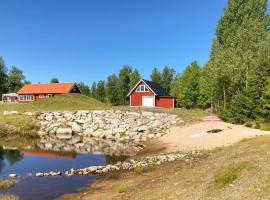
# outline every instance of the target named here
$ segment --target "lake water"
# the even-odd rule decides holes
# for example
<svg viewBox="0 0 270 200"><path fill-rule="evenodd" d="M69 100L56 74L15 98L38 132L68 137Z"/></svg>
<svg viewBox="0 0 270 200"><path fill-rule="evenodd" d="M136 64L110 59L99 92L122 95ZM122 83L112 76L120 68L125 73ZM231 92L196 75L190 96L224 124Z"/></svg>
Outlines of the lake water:
<svg viewBox="0 0 270 200"><path fill-rule="evenodd" d="M73 152L54 151L43 150L36 148L31 148L27 147L26 150L17 150L7 149L0 146L0 175L3 179L8 178L9 173L15 173L19 176L18 181L13 188L5 190L0 190L0 194L4 194L6 193L18 195L22 200L48 200L55 199L64 194L77 192L81 188L86 186L98 177L96 176L91 176L77 175L69 177L65 176L55 177L35 177L35 173L40 172L60 171L64 172L72 168L84 168L90 166L113 164L119 161L125 160L128 156L120 156L100 154L97 155L90 152L82 154Z"/></svg>

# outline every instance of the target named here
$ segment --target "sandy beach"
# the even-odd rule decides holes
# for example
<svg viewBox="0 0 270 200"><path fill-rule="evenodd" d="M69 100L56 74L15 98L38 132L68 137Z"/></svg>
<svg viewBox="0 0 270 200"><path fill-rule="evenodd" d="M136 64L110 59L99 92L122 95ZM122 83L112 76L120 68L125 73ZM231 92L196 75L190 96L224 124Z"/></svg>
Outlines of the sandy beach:
<svg viewBox="0 0 270 200"><path fill-rule="evenodd" d="M264 131L256 129L249 128L241 125L235 125L223 122L203 122L199 123L182 127L173 127L168 130L168 134L160 138L159 141L166 144L168 152L179 151L201 150L206 149L212 149L218 147L227 146L240 141L245 138L250 138L262 135L270 135L270 131ZM222 131L217 133L205 134L205 131L211 130L214 129L221 129Z"/></svg>

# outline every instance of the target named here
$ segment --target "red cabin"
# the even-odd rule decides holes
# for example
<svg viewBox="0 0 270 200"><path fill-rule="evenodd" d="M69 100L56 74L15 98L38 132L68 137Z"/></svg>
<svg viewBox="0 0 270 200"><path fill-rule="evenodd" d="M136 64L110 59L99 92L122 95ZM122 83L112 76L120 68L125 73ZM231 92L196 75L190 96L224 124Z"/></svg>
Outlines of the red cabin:
<svg viewBox="0 0 270 200"><path fill-rule="evenodd" d="M142 107L140 106L146 107L150 107L171 108L175 108L176 103L175 98L169 95L165 89L158 84L147 80L141 79L137 84L130 92L128 95L130 98L130 106L133 107Z"/></svg>
<svg viewBox="0 0 270 200"><path fill-rule="evenodd" d="M77 86L76 83L50 83L48 84L26 84L17 92L18 96L18 102L21 103L28 103L40 100L44 100L44 99L52 97L58 94L76 93L80 93L80 91Z"/></svg>

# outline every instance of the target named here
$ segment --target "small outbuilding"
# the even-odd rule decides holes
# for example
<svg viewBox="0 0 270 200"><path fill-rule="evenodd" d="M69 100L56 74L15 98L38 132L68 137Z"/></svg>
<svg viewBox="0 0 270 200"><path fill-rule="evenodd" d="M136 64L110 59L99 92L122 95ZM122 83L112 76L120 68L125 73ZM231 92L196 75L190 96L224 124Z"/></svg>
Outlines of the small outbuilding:
<svg viewBox="0 0 270 200"><path fill-rule="evenodd" d="M169 95L167 91L159 84L154 82L142 79L135 86L129 93L128 95L130 98L130 106L133 107L151 107L170 108L175 108L176 102L175 98Z"/></svg>
<svg viewBox="0 0 270 200"><path fill-rule="evenodd" d="M15 93L11 93L7 94L3 94L2 97L2 102L14 103L18 101L18 95Z"/></svg>
<svg viewBox="0 0 270 200"><path fill-rule="evenodd" d="M80 91L76 84L77 83L50 83L46 84L26 84L17 92L18 96L18 102L21 103L29 103L35 101L43 100L47 98L50 98L54 96L59 94L76 93L80 93Z"/></svg>

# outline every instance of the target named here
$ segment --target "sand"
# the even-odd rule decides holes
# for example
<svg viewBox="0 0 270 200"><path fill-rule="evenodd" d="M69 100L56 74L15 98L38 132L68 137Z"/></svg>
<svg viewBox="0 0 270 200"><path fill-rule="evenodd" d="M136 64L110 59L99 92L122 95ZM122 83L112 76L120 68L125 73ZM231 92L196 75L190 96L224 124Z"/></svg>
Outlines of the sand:
<svg viewBox="0 0 270 200"><path fill-rule="evenodd" d="M182 151L201 150L205 150L212 149L218 147L227 146L240 141L245 138L250 138L263 135L270 135L270 131L264 131L250 128L239 125L233 125L228 123L222 122L202 122L200 123L186 126L182 127L173 127L168 130L168 134L160 138L160 142L165 143L167 147L167 152ZM193 139L194 135L198 134L204 131L210 130L213 129L222 129L222 132L209 134L194 138Z"/></svg>

